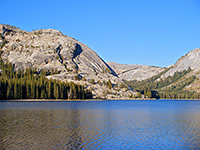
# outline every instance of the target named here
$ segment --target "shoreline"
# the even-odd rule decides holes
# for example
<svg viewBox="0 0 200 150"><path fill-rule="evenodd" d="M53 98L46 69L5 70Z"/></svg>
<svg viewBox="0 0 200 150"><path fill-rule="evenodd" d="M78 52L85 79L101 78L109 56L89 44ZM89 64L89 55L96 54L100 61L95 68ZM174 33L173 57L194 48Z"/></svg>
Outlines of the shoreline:
<svg viewBox="0 0 200 150"><path fill-rule="evenodd" d="M44 101L49 102L61 102L64 101L62 102L67 101L65 102L70 101L68 102L73 101L105 101L101 99L82 99L84 100L78 99L10 99L8 100L0 100L1 101L8 101L13 102L11 101L15 102L19 101L17 102L46 102Z"/></svg>
<svg viewBox="0 0 200 150"><path fill-rule="evenodd" d="M81 102L86 101L110 101L125 100L131 100L136 101L140 100L144 101L153 100L159 100L157 101L161 100L163 101L166 100L175 100L173 101L180 100L184 101L189 100L193 100L197 101L200 100L200 99L157 99L153 98L153 99L146 98L144 99L140 98L136 99L126 98L114 98L110 99L110 98L108 99L14 99L4 100L0 100L1 101L16 102L70 102L77 101Z"/></svg>

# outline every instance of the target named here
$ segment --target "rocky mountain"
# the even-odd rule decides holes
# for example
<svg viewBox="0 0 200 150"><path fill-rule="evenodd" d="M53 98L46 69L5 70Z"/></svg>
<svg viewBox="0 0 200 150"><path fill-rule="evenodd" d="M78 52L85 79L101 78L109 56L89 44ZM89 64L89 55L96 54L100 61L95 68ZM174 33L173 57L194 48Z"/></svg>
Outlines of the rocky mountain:
<svg viewBox="0 0 200 150"><path fill-rule="evenodd" d="M97 55L94 51L84 44L75 39L68 36L64 35L59 31L52 29L46 29L38 30L30 32L24 31L16 27L8 25L0 24L0 47L2 55L1 56L4 61L7 61L12 63L16 69L36 68L40 70L44 69L50 71L52 75L46 77L55 79L71 81L81 84L85 85L85 88L89 89L93 91L94 97L98 97L109 96L106 98L113 97L121 97L125 98L136 93L129 89L118 77L114 70ZM109 80L111 81L113 88L109 88L106 85ZM120 87L124 87L120 91Z"/></svg>
<svg viewBox="0 0 200 150"><path fill-rule="evenodd" d="M173 76L175 73L184 71L185 70L191 69L191 71L183 77L171 85L174 85L182 83L189 78L193 77L192 76L196 77L196 80L195 80L184 88L191 91L193 91L200 92L200 48L198 48L191 51L185 55L180 58L177 62L168 69L168 71L163 74L162 73L161 79L164 79L169 76Z"/></svg>
<svg viewBox="0 0 200 150"><path fill-rule="evenodd" d="M179 87L179 90L186 90L196 92L200 92L200 49L198 48L191 51L185 55L180 58L176 63L165 68L161 68L152 66L138 65L133 65L119 64L111 62L107 62L116 72L119 77L124 80L128 81L132 81L136 80L139 81L143 81L137 83L129 82L128 85L132 85L133 88L138 89L145 89L151 87L149 84L150 82L154 82L158 85L161 84L162 86L156 88L154 84L152 87L152 90L161 90L161 88L164 92L165 90L171 87Z"/></svg>
<svg viewBox="0 0 200 150"><path fill-rule="evenodd" d="M164 74L163 73L162 78L166 78L165 77L174 75L175 72L179 72L184 70L188 70L186 69L191 68L195 74L200 75L198 74L200 71L200 49L195 49L191 51L185 55L180 58L175 64L171 66L169 70Z"/></svg>
<svg viewBox="0 0 200 150"><path fill-rule="evenodd" d="M139 91L143 94L148 97L153 97L166 99L177 99L175 98L184 99L200 99L200 49L194 49L184 56L179 59L175 64L168 67L163 71L145 80L139 81L126 81L127 84L133 88Z"/></svg>
<svg viewBox="0 0 200 150"><path fill-rule="evenodd" d="M112 62L107 62L109 65L110 66L114 69L119 77L124 80L129 81L135 80L139 81L147 79L165 70L166 70L166 68L162 68L153 66L140 65L136 65L120 64Z"/></svg>

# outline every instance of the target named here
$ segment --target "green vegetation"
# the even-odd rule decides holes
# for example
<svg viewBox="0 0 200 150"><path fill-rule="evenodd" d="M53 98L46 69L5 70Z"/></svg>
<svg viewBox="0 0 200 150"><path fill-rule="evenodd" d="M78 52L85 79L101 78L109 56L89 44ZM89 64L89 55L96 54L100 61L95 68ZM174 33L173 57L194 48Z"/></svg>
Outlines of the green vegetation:
<svg viewBox="0 0 200 150"><path fill-rule="evenodd" d="M110 69L107 67L107 68L102 70L102 73L111 73Z"/></svg>
<svg viewBox="0 0 200 150"><path fill-rule="evenodd" d="M3 64L5 63L0 58L0 68L2 69L0 77L0 99L4 100L7 99L87 99L92 98L92 94L90 91L83 89L85 88L81 85L76 84L72 82L63 82L59 80L54 80L50 79L50 80L45 77L48 74L47 71L43 70L39 73L36 69L31 69L21 70L15 71L13 65L10 63Z"/></svg>
<svg viewBox="0 0 200 150"><path fill-rule="evenodd" d="M106 68L105 71L107 73L111 73L110 69L108 68Z"/></svg>
<svg viewBox="0 0 200 150"><path fill-rule="evenodd" d="M89 82L89 83L94 84L95 84L95 80L94 79L90 79Z"/></svg>
<svg viewBox="0 0 200 150"><path fill-rule="evenodd" d="M157 98L157 99L161 98L166 99L198 99L200 98L200 94L196 93L191 91L185 90L185 86L186 87L192 83L197 78L194 76L192 76L183 80L182 82L181 78L182 78L191 71L191 68L187 69L189 70L184 70L180 72L176 72L173 76L169 76L166 78L162 79L160 78L162 74L169 70L167 70L161 73L146 80L140 81L126 81L126 83L130 86L135 89L146 97L153 98ZM177 82L180 80L181 80L181 82Z"/></svg>
<svg viewBox="0 0 200 150"><path fill-rule="evenodd" d="M103 85L104 85L110 89L113 88L112 81L111 83L110 79L106 82L107 81L103 80Z"/></svg>
<svg viewBox="0 0 200 150"><path fill-rule="evenodd" d="M74 80L80 80L80 79L78 74L74 76Z"/></svg>
<svg viewBox="0 0 200 150"><path fill-rule="evenodd" d="M8 42L9 41L5 41L7 40L2 36L0 38L1 41L0 48L3 48Z"/></svg>
<svg viewBox="0 0 200 150"><path fill-rule="evenodd" d="M107 86L110 90L112 88L112 84L110 80L110 78L107 83Z"/></svg>

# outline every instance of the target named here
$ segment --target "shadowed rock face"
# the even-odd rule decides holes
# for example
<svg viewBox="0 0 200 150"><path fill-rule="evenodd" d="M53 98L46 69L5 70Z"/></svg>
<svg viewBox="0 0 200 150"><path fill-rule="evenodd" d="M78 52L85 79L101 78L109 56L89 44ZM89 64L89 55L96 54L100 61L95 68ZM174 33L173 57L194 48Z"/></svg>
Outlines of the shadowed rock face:
<svg viewBox="0 0 200 150"><path fill-rule="evenodd" d="M156 67L152 66L140 65L134 65L120 64L112 62L108 62L108 63L116 72L119 77L124 80L130 81L135 80L139 81L147 79L165 70L165 68Z"/></svg>
<svg viewBox="0 0 200 150"><path fill-rule="evenodd" d="M72 80L75 82L86 85L86 87L93 90L98 95L102 95L102 92L109 90L105 87L95 85L95 87L87 82L94 78L95 82L99 81L99 85L105 81L111 80L114 85L123 84L123 83L118 77L112 68L106 63L91 49L87 46L71 37L63 35L62 33L56 30L50 29L46 29L38 30L30 32L24 31L12 26L0 24L0 43L2 54L2 59L7 60L13 64L16 69L25 69L31 67L38 68L39 70L44 69L51 71L52 70L56 70L60 72L60 74L48 76L48 78L51 78L63 80ZM81 78L85 77L85 81L75 81L74 76L78 76L77 75ZM113 88L112 94L117 95L115 90ZM126 93L122 91L119 95Z"/></svg>

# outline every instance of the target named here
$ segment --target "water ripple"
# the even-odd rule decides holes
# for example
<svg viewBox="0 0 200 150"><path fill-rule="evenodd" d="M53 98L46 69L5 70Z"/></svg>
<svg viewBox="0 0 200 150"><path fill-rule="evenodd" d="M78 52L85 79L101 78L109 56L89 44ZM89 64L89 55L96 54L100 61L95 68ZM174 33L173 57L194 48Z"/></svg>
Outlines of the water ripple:
<svg viewBox="0 0 200 150"><path fill-rule="evenodd" d="M67 149L125 149L132 149L137 150L144 149L148 150L149 149L200 149L200 103L194 102L195 103L187 102L179 104L177 109L171 109L177 107L177 103L169 102L171 104L159 102L136 102L132 101L112 102L107 101L96 105L96 103L76 103L76 107L74 109L74 103L56 103L58 109L51 109L56 107L53 107L48 103L41 103L41 105L47 105L45 109L33 109L21 107L14 108L14 106L0 109L0 117L1 121L0 126L0 148L4 150L27 149L33 150L38 149L50 149L54 150ZM13 106L16 103L12 103Z"/></svg>

